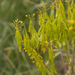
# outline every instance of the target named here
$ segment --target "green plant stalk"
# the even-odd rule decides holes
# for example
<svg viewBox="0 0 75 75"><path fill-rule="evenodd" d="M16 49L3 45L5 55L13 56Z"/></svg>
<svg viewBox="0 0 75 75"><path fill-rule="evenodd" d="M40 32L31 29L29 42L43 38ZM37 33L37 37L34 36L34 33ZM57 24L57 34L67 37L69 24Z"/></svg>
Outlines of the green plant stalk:
<svg viewBox="0 0 75 75"><path fill-rule="evenodd" d="M67 50L65 50L66 52L67 57L66 55L67 59L67 61L69 66L72 67L72 64L71 66L69 56Z"/></svg>
<svg viewBox="0 0 75 75"><path fill-rule="evenodd" d="M44 67L47 72L49 75L53 75L53 74L48 68L45 64L43 61L43 63Z"/></svg>
<svg viewBox="0 0 75 75"><path fill-rule="evenodd" d="M73 53L72 58L73 58L72 65L71 75L75 74L74 73L74 50L75 44L73 44L73 48L72 53Z"/></svg>

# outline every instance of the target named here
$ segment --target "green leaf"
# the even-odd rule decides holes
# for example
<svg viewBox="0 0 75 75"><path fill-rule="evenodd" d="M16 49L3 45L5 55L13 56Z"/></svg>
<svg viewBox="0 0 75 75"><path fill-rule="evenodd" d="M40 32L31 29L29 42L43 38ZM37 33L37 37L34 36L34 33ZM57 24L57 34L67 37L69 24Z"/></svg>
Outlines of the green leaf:
<svg viewBox="0 0 75 75"><path fill-rule="evenodd" d="M51 72L57 74L57 73L55 69L54 61L53 57L54 53L53 55L53 49L51 48L53 47L49 48L49 56L50 64L50 68Z"/></svg>

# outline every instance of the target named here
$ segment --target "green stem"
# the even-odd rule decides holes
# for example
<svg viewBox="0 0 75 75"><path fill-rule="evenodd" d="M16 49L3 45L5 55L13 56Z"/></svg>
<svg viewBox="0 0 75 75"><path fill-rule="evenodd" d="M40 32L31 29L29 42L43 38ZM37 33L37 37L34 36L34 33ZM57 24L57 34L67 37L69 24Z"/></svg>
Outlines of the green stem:
<svg viewBox="0 0 75 75"><path fill-rule="evenodd" d="M46 71L49 75L53 75L53 74L48 68L43 61L43 65Z"/></svg>
<svg viewBox="0 0 75 75"><path fill-rule="evenodd" d="M72 59L73 57L72 66L71 75L73 75L74 71L74 47L75 45L73 43L73 49L72 50L73 54Z"/></svg>

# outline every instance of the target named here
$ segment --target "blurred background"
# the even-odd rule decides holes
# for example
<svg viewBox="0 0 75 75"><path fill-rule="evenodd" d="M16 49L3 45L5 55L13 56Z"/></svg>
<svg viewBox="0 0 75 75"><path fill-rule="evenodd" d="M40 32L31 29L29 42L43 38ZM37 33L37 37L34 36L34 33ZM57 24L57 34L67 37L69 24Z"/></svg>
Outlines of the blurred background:
<svg viewBox="0 0 75 75"><path fill-rule="evenodd" d="M34 21L35 25L35 29L38 30L39 26L37 25L37 21L38 11L37 13L38 8L41 8L46 2L49 6L50 8L50 3L54 1L52 0L0 0L0 75L41 75L41 74L38 70L35 64L32 63L32 59L31 61L28 55L26 55L28 54L22 51L23 52L19 52L16 42L15 37L15 32L12 27L13 20L14 20L18 19L23 21L25 24L28 29L29 20L26 16L25 18L25 15L30 15L35 14L35 19ZM64 71L63 65L61 68L62 61L61 63L61 61L59 55L56 59L56 63L55 63L57 66L57 72L59 72L59 75L63 75ZM43 57L45 58L46 59L47 59L47 55ZM47 11L49 15L50 11L50 10ZM60 71L59 68L59 67L61 67ZM40 2L43 1L43 3ZM62 0L64 1L66 0ZM59 63L58 61L59 59Z"/></svg>

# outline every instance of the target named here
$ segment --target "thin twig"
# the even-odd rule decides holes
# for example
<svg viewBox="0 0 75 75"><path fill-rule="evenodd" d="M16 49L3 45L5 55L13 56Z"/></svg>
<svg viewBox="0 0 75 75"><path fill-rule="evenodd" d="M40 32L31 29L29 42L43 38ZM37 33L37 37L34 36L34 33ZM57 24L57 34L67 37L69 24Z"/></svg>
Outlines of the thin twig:
<svg viewBox="0 0 75 75"><path fill-rule="evenodd" d="M44 61L43 63L44 67L48 73L50 75L54 74L50 71L50 69L47 69L49 68L45 65Z"/></svg>

